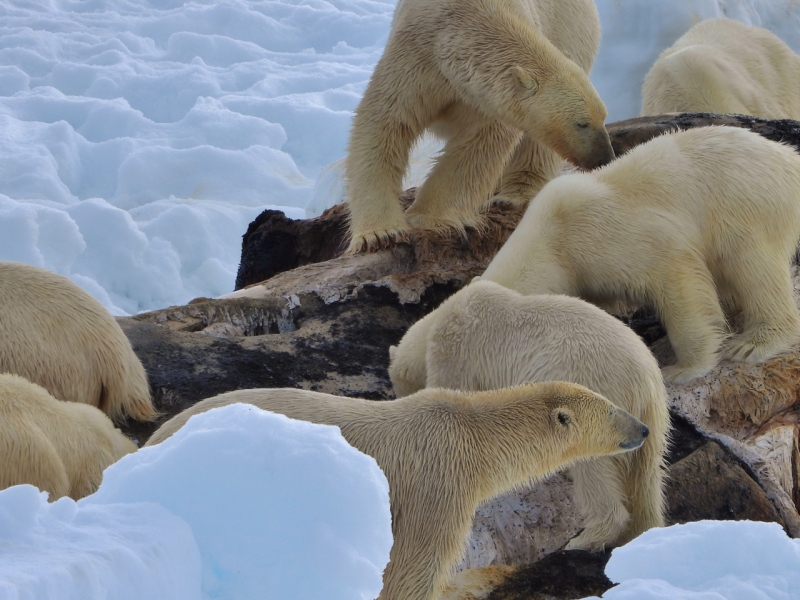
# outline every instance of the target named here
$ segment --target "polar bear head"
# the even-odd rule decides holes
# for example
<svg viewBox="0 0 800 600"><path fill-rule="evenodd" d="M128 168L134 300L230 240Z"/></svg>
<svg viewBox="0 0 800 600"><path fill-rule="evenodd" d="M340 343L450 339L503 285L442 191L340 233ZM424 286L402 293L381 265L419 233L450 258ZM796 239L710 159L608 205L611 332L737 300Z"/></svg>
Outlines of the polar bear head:
<svg viewBox="0 0 800 600"><path fill-rule="evenodd" d="M608 163L614 159L614 153L604 124L607 113L605 106L583 70L563 55L557 62L557 69L548 64L512 65L506 72L511 89L509 93L510 107L517 122L528 135L550 147L563 158L584 169L592 169Z"/></svg>

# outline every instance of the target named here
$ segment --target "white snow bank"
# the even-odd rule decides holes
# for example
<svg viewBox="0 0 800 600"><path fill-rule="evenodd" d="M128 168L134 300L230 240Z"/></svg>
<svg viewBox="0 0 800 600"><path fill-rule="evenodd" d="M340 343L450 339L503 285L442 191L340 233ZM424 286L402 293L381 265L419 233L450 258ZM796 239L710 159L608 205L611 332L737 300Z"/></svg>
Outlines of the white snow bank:
<svg viewBox="0 0 800 600"><path fill-rule="evenodd" d="M27 484L0 491L0 597L4 600L103 600L111 597L117 600L140 600L149 598L163 600L199 600L201 596L200 584L201 560L192 533L187 524L158 505L146 503L96 505L78 505L67 496L49 505L46 494Z"/></svg>
<svg viewBox="0 0 800 600"><path fill-rule="evenodd" d="M144 448L108 468L99 491L78 503L82 508L110 503L155 502L189 523L201 553L203 597L224 600L259 600L263 598L347 600L376 598L382 586L382 575L392 543L388 485L375 460L350 447L337 428L292 420L248 405L236 404L192 417L184 428L160 445Z"/></svg>
<svg viewBox="0 0 800 600"><path fill-rule="evenodd" d="M775 523L716 521L701 521L664 528L651 529L623 547L615 549L606 567L606 574L613 582L621 584L602 595L603 600L797 600L800 596L800 541L788 538L782 528Z"/></svg>
<svg viewBox="0 0 800 600"><path fill-rule="evenodd" d="M194 1L110 0L38 2L7 0L0 9L0 260L17 260L53 270L74 279L115 314L135 313L232 291L239 258L241 239L248 223L264 208L284 208L290 217L302 218L319 169L344 155L351 116L382 49L395 4L390 0L271 1L215 0Z"/></svg>

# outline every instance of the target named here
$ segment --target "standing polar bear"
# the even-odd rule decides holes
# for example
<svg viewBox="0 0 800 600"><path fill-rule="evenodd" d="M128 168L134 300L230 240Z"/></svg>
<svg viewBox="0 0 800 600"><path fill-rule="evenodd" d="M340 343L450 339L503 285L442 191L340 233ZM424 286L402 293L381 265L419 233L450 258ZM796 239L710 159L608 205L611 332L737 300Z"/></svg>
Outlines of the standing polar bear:
<svg viewBox="0 0 800 600"><path fill-rule="evenodd" d="M587 76L598 49L600 36L599 17L593 0L402 0L396 9L389 40L355 114L346 163L346 191L350 212L350 252L373 248L406 234L411 227L441 229L451 227L460 229L480 222L478 212L494 193L499 199L525 204L557 173L562 157L587 169L608 163L614 156L604 124L606 109ZM398 200L412 145L427 128L447 141L444 150L424 184L417 191L415 203L404 213Z"/></svg>
<svg viewBox="0 0 800 600"><path fill-rule="evenodd" d="M775 35L766 29L748 26L730 19L716 19L699 22L661 54L647 75L644 82L642 116L681 112L698 112L746 114L768 119L800 119L800 57Z"/></svg>
<svg viewBox="0 0 800 600"><path fill-rule="evenodd" d="M135 451L137 447L114 426L109 418L95 407L56 400L45 389L17 375L1 374L0 379L0 489L21 484L31 484L48 493L50 502L66 495L76 500L94 493L100 485L104 469L125 455Z"/></svg>
<svg viewBox="0 0 800 600"><path fill-rule="evenodd" d="M525 296L488 281L475 281L445 301L442 305L411 327L397 347L390 348L391 360L389 373L398 398L428 386L474 391L504 388L527 381L570 381L596 391L643 422L651 434L638 452L616 457L602 457L572 466L576 504L584 517L584 530L566 548L595 551L626 543L650 528L663 526L663 460L670 426L665 390L658 364L646 346L633 331L604 311L577 298L557 295Z"/></svg>
<svg viewBox="0 0 800 600"><path fill-rule="evenodd" d="M787 350L800 339L800 320L794 298L790 267L800 234L800 157L791 147L771 141L749 131L728 127L704 127L657 137L594 173L567 175L555 179L546 186L481 277L526 294L566 294L601 304L617 302L653 306L664 324L678 362L663 369L664 378L681 384L704 374L717 364L721 354L729 359L761 362ZM736 316L741 331L726 341L728 329L720 300L732 316Z"/></svg>
<svg viewBox="0 0 800 600"><path fill-rule="evenodd" d="M99 408L117 422L129 416L146 422L155 418L156 412L152 403L146 374L129 341L115 320L100 303L68 279L48 271L20 263L0 262L0 371L18 374L43 387L60 400L90 404Z"/></svg>
<svg viewBox="0 0 800 600"><path fill-rule="evenodd" d="M461 557L475 511L482 502L511 489L543 477L569 463L591 456L620 453L640 447L649 433L645 425L598 394L576 384L552 382L477 393L428 388L401 400L378 402L289 389L254 389L228 393L200 402L163 424L146 445L161 443L183 426L192 415L240 401L290 417L315 423L339 426L345 439L356 448L374 458L388 479L394 541L379 600L437 600L449 571Z"/></svg>

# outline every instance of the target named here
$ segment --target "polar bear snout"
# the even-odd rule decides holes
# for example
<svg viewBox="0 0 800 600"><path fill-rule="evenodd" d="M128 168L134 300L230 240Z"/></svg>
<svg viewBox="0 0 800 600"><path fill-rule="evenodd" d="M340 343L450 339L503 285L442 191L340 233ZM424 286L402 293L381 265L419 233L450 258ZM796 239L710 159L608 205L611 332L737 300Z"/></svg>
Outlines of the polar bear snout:
<svg viewBox="0 0 800 600"><path fill-rule="evenodd" d="M615 159L615 154L608 134L605 128L595 128L589 127L578 132L584 136L584 143L581 145L587 150L580 156L576 157L575 163L582 169L591 170L600 167L609 163Z"/></svg>
<svg viewBox="0 0 800 600"><path fill-rule="evenodd" d="M643 445L650 432L648 427L636 418L623 410L617 409L614 412L613 418L617 420L619 429L622 434L622 439L617 446L626 451L631 450L635 450Z"/></svg>

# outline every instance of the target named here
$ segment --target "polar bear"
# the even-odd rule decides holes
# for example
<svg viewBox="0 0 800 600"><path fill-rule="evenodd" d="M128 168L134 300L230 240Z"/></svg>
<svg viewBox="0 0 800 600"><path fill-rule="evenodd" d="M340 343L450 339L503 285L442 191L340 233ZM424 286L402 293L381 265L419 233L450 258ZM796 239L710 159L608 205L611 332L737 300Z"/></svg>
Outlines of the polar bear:
<svg viewBox="0 0 800 600"><path fill-rule="evenodd" d="M98 301L68 279L48 271L20 263L0 262L0 304L2 311L0 322L0 371L18 374L43 387L60 400L86 403L97 407L118 422L129 416L142 421L154 420L156 413L151 398L146 374L129 341L115 320Z"/></svg>
<svg viewBox="0 0 800 600"><path fill-rule="evenodd" d="M728 127L706 127L663 135L643 144L596 172L562 176L548 183L481 277L526 294L562 294L578 296L600 305L621 301L627 304L651 305L662 319L678 362L661 370L667 380L681 384L705 374L718 363L720 356L759 363L787 350L800 339L800 321L794 299L790 265L800 234L800 157L791 147L765 139L750 131ZM722 303L739 330L730 340Z"/></svg>
<svg viewBox="0 0 800 600"><path fill-rule="evenodd" d="M655 358L636 334L614 317L580 299L559 295L525 296L489 281L475 281L445 301L441 306L411 327L397 347L391 347L390 376L398 398L430 386L471 391L498 389L530 381L570 381L596 391L643 422L651 432L640 451L616 457L601 457L572 467L576 503L584 517L584 529L566 548L595 551L626 543L648 529L664 526L663 471L670 423L664 384Z"/></svg>
<svg viewBox="0 0 800 600"><path fill-rule="evenodd" d="M191 416L214 408L240 402L310 422L339 426L345 439L357 449L375 458L388 479L394 539L380 600L435 600L439 595L448 573L462 554L476 508L481 502L515 487L541 478L568 463L592 456L619 453L641 447L649 431L639 420L582 386L558 381L476 393L429 388L396 401L373 401L333 396L304 390L282 389L243 390L224 394L200 402L165 423L147 442L147 446L162 442L180 428Z"/></svg>
<svg viewBox="0 0 800 600"><path fill-rule="evenodd" d="M698 112L746 114L768 119L800 119L800 57L775 35L766 29L750 26L728 19L716 19L699 22L661 54L646 77L642 92L643 99L642 116L679 112Z"/></svg>
<svg viewBox="0 0 800 600"><path fill-rule="evenodd" d="M354 116L345 169L346 191L350 213L350 253L381 246L392 238L403 238L411 227L441 229L480 224L478 210L492 198L526 204L557 172L563 158L588 169L607 163L615 157L604 124L607 110L587 77L598 48L600 33L598 12L592 0L402 0L395 11L389 40ZM426 182L417 190L415 203L404 214L398 199L412 144L428 129L447 142Z"/></svg>
<svg viewBox="0 0 800 600"><path fill-rule="evenodd" d="M43 388L17 375L0 374L0 489L20 484L31 484L48 493L50 502L66 495L77 500L95 492L100 485L104 469L124 456L136 450L136 445L114 427L109 418L97 408L84 404L58 401Z"/></svg>

